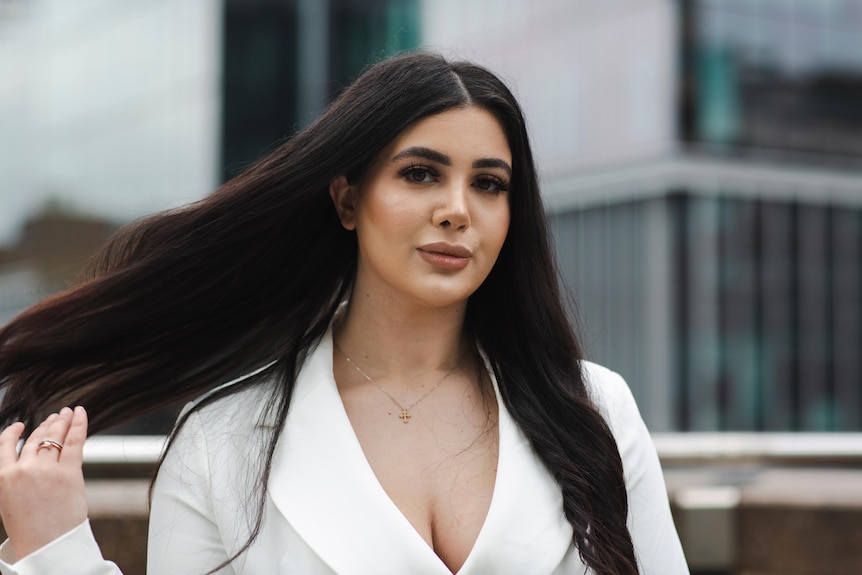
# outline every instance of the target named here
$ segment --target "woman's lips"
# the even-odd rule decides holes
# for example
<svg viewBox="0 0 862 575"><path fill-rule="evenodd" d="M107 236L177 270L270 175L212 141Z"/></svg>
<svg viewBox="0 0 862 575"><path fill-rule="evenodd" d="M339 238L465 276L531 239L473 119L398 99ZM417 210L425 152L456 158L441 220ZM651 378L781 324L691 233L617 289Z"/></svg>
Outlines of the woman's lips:
<svg viewBox="0 0 862 575"><path fill-rule="evenodd" d="M462 269L468 265L472 254L470 250L463 246L444 243L441 242L425 245L418 248L419 255L428 263L438 268L453 271Z"/></svg>

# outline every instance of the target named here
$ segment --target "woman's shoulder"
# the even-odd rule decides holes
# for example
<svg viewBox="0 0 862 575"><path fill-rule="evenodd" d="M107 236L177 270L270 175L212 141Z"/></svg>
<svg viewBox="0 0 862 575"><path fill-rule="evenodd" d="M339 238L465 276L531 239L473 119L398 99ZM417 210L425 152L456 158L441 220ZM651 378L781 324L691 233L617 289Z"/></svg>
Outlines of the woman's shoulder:
<svg viewBox="0 0 862 575"><path fill-rule="evenodd" d="M616 401L620 396L630 392L627 384L622 376L618 373L606 367L587 360L581 360L580 365L588 391L593 401L601 404Z"/></svg>
<svg viewBox="0 0 862 575"><path fill-rule="evenodd" d="M608 368L592 362L584 360L580 364L589 395L594 404L605 419L612 430L617 431L619 427L629 421L632 413L638 413L638 419L640 418L634 398L626 381L620 374Z"/></svg>
<svg viewBox="0 0 862 575"><path fill-rule="evenodd" d="M250 385L241 385L242 379L229 382L212 389L186 404L180 414L180 418L190 411L189 419L193 427L197 428L209 438L228 437L238 438L247 436L257 429L271 427L272 411L276 389L276 382L274 377L266 377Z"/></svg>
<svg viewBox="0 0 862 575"><path fill-rule="evenodd" d="M230 390L225 386L221 386L188 403L181 412L165 461L159 472L160 476L167 474L177 476L186 484L204 479L210 489L217 485L228 486L232 489L249 488L243 483L237 484L237 478L244 479L261 458L260 454L271 434L271 428L265 425L275 381L263 380L254 384L239 388L225 396L220 393Z"/></svg>

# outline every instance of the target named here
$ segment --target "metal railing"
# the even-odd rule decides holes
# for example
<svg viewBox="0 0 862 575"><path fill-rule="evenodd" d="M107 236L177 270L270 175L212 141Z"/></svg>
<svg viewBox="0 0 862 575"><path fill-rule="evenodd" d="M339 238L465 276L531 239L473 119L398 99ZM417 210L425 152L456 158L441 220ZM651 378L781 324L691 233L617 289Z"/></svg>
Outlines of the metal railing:
<svg viewBox="0 0 862 575"><path fill-rule="evenodd" d="M726 465L755 463L767 465L862 466L862 433L665 433L653 433L653 440L663 465L668 466L697 465ZM151 470L165 444L165 436L106 436L92 436L84 446L84 468L106 472L110 470Z"/></svg>
<svg viewBox="0 0 862 575"><path fill-rule="evenodd" d="M714 433L689 432L685 433L653 433L653 440L663 465L721 465L747 463L756 463L765 465L862 466L862 433L798 433L792 432L770 433L746 432L718 432Z"/></svg>
<svg viewBox="0 0 862 575"><path fill-rule="evenodd" d="M788 490L781 490L790 510L811 496L811 492L828 490L832 499L843 494L830 492L843 490L850 509L860 507L858 488L847 490L847 484L823 482L816 486L804 483L804 493L799 491L799 476L814 473L824 478L849 474L862 477L862 433L654 433L653 439L663 466L669 494L678 529L692 573L729 574L737 572L740 564L740 512L753 485L763 490L764 474L772 478L767 481L774 486L777 473L786 479L789 474L796 478ZM85 444L84 463L88 479L109 478L125 479L149 477L165 443L165 436L95 436ZM129 482L96 482L90 485L102 483L100 493L109 485Z"/></svg>

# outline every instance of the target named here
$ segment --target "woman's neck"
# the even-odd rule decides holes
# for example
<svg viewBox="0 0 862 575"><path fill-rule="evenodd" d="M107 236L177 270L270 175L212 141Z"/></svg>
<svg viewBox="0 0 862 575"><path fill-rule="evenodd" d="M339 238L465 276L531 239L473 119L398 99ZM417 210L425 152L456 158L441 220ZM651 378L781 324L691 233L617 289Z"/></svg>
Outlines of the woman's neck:
<svg viewBox="0 0 862 575"><path fill-rule="evenodd" d="M469 344L464 337L463 326L467 303L443 309L387 302L382 305L371 298L352 297L334 329L333 338L338 349L360 365L373 376L383 375L409 381L420 375L435 372L450 372L465 367L469 360L467 351Z"/></svg>

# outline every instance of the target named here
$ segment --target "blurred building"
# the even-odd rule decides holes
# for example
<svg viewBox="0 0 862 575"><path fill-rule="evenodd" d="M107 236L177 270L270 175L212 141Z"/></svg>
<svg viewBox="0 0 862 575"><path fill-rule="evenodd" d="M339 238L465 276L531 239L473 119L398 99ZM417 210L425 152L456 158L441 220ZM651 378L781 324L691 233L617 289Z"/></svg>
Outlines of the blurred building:
<svg viewBox="0 0 862 575"><path fill-rule="evenodd" d="M235 175L250 163L313 120L334 97L368 66L390 54L417 47L419 40L419 0L222 0L222 40L224 44L222 66L221 165L225 167L221 180Z"/></svg>
<svg viewBox="0 0 862 575"><path fill-rule="evenodd" d="M120 3L98 0L67 2L60 0L0 0L0 177L0 245L14 242L19 224L55 196L74 209L123 222L147 212L179 205L209 192L217 180L218 168L220 27L216 3L198 0Z"/></svg>
<svg viewBox="0 0 862 575"><path fill-rule="evenodd" d="M61 197L68 206L120 222L198 199L312 119L325 103L368 64L399 50L414 47L418 41L418 0L156 0L128 3L105 0L0 0L0 246L15 241L18 225L50 198Z"/></svg>
<svg viewBox="0 0 862 575"><path fill-rule="evenodd" d="M451 0L425 3L423 39L432 46L482 60L514 79L531 121L562 269L577 301L591 357L621 372L629 380L652 430L861 430L862 422L862 138L862 4L856 0L753 2L746 0L652 0L509 2ZM477 31L474 18L454 18L458 10L489 16ZM441 25L459 20L462 28Z"/></svg>
<svg viewBox="0 0 862 575"><path fill-rule="evenodd" d="M484 63L507 78L524 105L541 171L562 271L575 297L590 357L617 370L630 382L646 419L653 430L862 430L862 221L862 7L857 0L762 2L727 0L157 0L130 5L102 0L0 0L0 245L14 246L16 224L57 193L73 194L72 206L117 222L188 201L207 193L306 124L362 69L390 53L419 46ZM0 254L0 314L28 301L38 274Z"/></svg>
<svg viewBox="0 0 862 575"><path fill-rule="evenodd" d="M49 205L25 223L18 241L0 250L0 327L12 319L18 312L43 298L68 286L80 277L90 258L116 229L114 223L89 216L67 212L58 206Z"/></svg>
<svg viewBox="0 0 862 575"><path fill-rule="evenodd" d="M153 0L123 4L106 0L0 0L0 247L0 326L26 307L68 284L113 228L113 223L188 203L208 193L316 117L325 105L368 65L398 51L419 45L419 1L415 0ZM114 430L132 433L168 431L176 415L169 410ZM42 207L56 199L71 213L43 212Z"/></svg>

